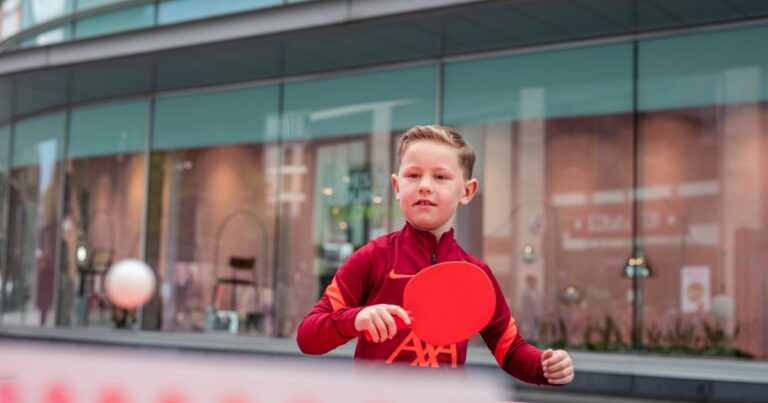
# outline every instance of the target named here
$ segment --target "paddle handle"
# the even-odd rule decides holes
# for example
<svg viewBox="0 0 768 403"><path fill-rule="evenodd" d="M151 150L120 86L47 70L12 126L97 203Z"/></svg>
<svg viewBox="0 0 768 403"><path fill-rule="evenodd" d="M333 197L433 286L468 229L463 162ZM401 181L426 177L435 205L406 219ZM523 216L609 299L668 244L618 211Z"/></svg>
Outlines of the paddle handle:
<svg viewBox="0 0 768 403"><path fill-rule="evenodd" d="M407 324L398 316L393 315L393 317L395 321L396 327L398 331L405 328L409 328L412 326L408 324ZM372 337L370 333L366 330L364 331L363 332L365 337L367 341L372 341ZM413 319L411 316L411 321L413 321Z"/></svg>

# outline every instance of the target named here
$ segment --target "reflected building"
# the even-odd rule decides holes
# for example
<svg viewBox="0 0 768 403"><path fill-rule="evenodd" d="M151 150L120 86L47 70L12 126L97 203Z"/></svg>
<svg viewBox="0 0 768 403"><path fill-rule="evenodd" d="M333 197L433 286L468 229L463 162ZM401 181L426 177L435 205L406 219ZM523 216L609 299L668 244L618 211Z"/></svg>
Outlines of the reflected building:
<svg viewBox="0 0 768 403"><path fill-rule="evenodd" d="M768 358L768 57L761 50L768 35L768 6L761 3L709 0L696 3L625 1L509 1L383 2L363 0L206 2L202 1L0 0L0 273L2 280L0 327L101 328L125 327L169 333L213 332L288 338L352 251L404 224L390 185L398 136L413 125L439 123L458 128L478 150L476 173L481 185L475 201L460 210L454 227L461 245L491 265L514 312L527 312L526 334L542 345L565 345L572 349ZM154 298L138 312L121 311L106 300L102 279L113 262L128 258L144 259L156 272L160 283ZM641 257L651 276L624 276L628 261ZM532 296L536 299L535 315L528 311Z"/></svg>

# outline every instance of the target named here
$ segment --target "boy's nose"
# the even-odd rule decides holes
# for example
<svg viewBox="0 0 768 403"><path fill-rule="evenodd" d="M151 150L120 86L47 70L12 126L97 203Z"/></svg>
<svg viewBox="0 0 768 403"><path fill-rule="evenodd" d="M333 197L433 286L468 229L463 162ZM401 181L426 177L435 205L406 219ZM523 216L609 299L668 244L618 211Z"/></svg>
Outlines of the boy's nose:
<svg viewBox="0 0 768 403"><path fill-rule="evenodd" d="M431 184L430 180L425 178L420 181L418 191L419 189L419 193L431 193L432 184Z"/></svg>

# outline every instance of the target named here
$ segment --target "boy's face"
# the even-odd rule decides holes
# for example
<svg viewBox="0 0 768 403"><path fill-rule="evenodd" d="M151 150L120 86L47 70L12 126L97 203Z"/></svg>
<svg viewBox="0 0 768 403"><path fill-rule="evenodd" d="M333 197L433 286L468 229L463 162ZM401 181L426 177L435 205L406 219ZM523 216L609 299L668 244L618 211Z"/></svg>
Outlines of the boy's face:
<svg viewBox="0 0 768 403"><path fill-rule="evenodd" d="M459 204L466 205L472 198L477 190L478 182L474 179L466 180L459 161L458 152L449 145L425 140L409 143L402 157L398 173L392 176L392 184L401 209L408 222L418 229L431 232L439 239L442 234L451 228Z"/></svg>

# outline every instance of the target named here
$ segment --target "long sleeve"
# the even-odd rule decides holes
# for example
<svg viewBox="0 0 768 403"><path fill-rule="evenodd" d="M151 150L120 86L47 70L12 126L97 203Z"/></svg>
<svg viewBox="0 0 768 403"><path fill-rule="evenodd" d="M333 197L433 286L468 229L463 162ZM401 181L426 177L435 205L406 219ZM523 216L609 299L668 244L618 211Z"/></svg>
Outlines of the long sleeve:
<svg viewBox="0 0 768 403"><path fill-rule="evenodd" d="M354 327L354 320L361 307L353 308L344 307L336 311L331 310L328 298L325 294L308 313L299 326L297 336L297 343L301 351L306 354L318 355L324 354L349 341L357 336Z"/></svg>
<svg viewBox="0 0 768 403"><path fill-rule="evenodd" d="M492 280L496 294L496 308L490 323L481 331L481 335L489 348L493 353L499 366L507 373L525 382L535 384L548 384L548 380L544 377L541 362L542 351L527 343L519 333L515 321L510 312L500 288L494 277L490 273L490 269L484 266Z"/></svg>
<svg viewBox="0 0 768 403"><path fill-rule="evenodd" d="M360 303L365 298L367 275L370 269L371 247L365 246L351 255L338 271L322 296L301 322L298 328L297 343L302 352L315 355L324 354L353 339L358 336L354 326L354 321L361 308Z"/></svg>
<svg viewBox="0 0 768 403"><path fill-rule="evenodd" d="M517 378L528 383L550 385L544 376L541 362L542 352L535 347L527 343L517 331L514 319L510 316L510 322L504 334L494 349L494 354L500 366L504 371Z"/></svg>

